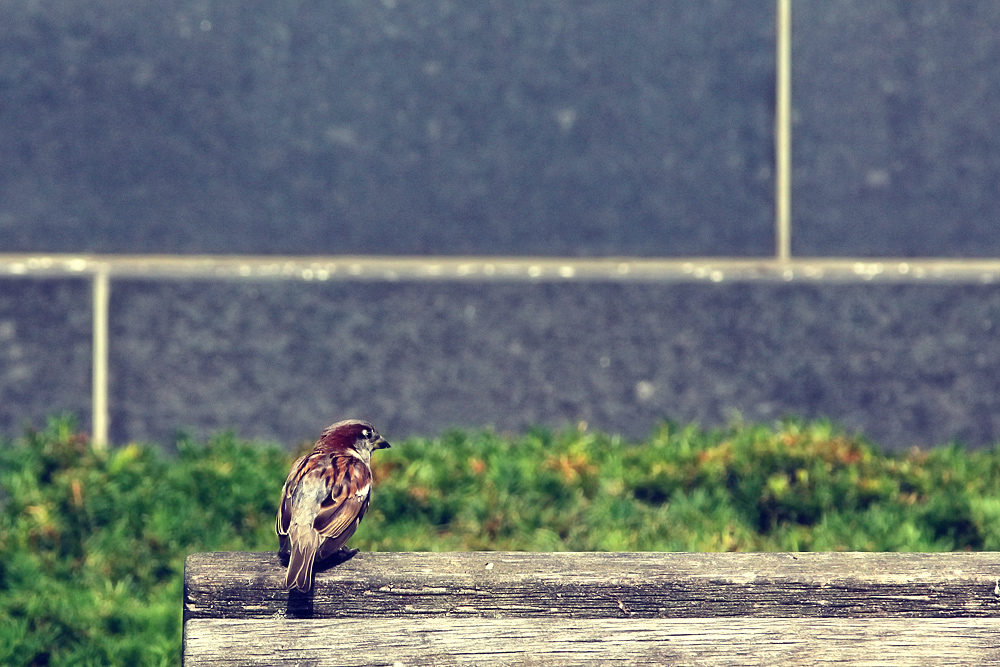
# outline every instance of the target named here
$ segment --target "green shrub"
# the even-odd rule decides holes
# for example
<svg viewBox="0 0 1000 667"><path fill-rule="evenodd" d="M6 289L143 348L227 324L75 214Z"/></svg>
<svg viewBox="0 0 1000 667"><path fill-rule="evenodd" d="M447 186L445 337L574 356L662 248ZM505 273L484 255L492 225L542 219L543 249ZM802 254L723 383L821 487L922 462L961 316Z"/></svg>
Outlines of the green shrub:
<svg viewBox="0 0 1000 667"><path fill-rule="evenodd" d="M583 430L534 430L520 436L454 431L435 439L410 439L374 456L376 488L370 513L351 543L364 550L835 550L928 551L1000 548L1000 450L968 451L956 446L886 457L860 439L840 434L829 423L788 421L773 427L741 425L718 431L664 423L642 444ZM183 560L194 551L275 549L272 512L293 456L276 447L250 444L224 433L203 444L181 439L176 458L139 444L99 451L65 419L56 419L45 429L0 445L0 665L174 665L179 664Z"/></svg>

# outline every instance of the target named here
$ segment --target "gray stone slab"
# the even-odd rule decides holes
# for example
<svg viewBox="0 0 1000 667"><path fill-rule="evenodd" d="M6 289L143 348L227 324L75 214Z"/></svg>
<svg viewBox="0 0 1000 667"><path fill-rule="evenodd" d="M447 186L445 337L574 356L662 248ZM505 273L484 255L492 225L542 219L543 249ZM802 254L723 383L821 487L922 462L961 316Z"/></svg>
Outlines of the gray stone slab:
<svg viewBox="0 0 1000 667"><path fill-rule="evenodd" d="M975 0L924 0L855 2L848 0L794 2L794 214L793 251L799 255L884 256L1000 256L1000 237L997 214L1000 203L1000 109L1000 4Z"/></svg>
<svg viewBox="0 0 1000 667"><path fill-rule="evenodd" d="M765 423L785 416L826 417L889 448L943 444L953 438L978 447L1000 439L1000 286L925 285L683 284L325 283L150 282L116 280L112 293L112 438L118 442L133 438L169 442L177 428L199 434L231 427L242 435L293 444L313 438L324 425L349 415L370 419L389 437L438 434L452 425L520 431L534 424L558 426L585 421L594 427L639 439L663 419L722 426L737 417Z"/></svg>
<svg viewBox="0 0 1000 667"><path fill-rule="evenodd" d="M88 281L63 279L0 279L0 434L6 437L20 435L26 425L44 426L47 418L57 414L71 414L78 417L81 427L89 429L91 376L91 332L90 285Z"/></svg>
<svg viewBox="0 0 1000 667"><path fill-rule="evenodd" d="M56 0L44 3L4 3L0 9L0 189L0 246L9 251L233 253L764 255L772 253L773 3L588 0L360 1L301 3L290 0L236 0L209 4L187 0Z"/></svg>

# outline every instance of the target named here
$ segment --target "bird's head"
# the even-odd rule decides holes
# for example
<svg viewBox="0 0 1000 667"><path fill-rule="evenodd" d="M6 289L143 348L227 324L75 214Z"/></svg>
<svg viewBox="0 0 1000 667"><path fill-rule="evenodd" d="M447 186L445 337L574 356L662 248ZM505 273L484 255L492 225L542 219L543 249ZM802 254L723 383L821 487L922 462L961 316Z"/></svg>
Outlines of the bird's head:
<svg viewBox="0 0 1000 667"><path fill-rule="evenodd" d="M366 460L370 459L371 453L377 449L390 448L390 443L383 439L369 422L354 419L341 421L331 425L324 430L316 446L316 450L333 451L346 451L351 450Z"/></svg>

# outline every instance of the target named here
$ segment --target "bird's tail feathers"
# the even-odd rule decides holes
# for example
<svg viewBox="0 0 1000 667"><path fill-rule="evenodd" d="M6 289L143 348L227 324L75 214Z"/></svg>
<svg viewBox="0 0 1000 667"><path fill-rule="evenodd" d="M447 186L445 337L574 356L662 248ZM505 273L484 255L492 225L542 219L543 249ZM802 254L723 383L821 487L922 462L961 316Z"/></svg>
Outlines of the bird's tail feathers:
<svg viewBox="0 0 1000 667"><path fill-rule="evenodd" d="M312 583L313 568L317 550L319 546L320 537L316 531L309 529L294 531L295 525L289 529L290 554L285 581L285 588L290 589L295 588L304 593L311 589Z"/></svg>

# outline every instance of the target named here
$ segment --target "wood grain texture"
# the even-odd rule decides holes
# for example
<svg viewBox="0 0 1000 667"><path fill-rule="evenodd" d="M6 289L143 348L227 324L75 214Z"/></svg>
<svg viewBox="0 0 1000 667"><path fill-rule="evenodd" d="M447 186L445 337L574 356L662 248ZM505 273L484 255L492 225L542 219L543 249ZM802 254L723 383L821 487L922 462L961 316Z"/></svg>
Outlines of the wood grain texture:
<svg viewBox="0 0 1000 667"><path fill-rule="evenodd" d="M283 590L284 569L275 553L233 553L193 554L186 562L184 608L184 664L188 667L231 665L293 665L321 667L347 665L676 665L716 667L734 665L1000 665L1000 554L772 553L366 553L317 573L314 589L307 595Z"/></svg>
<svg viewBox="0 0 1000 667"><path fill-rule="evenodd" d="M474 619L433 618L423 619L381 619L343 621L330 620L196 619L188 622L185 663L189 667L292 665L318 667L460 665L674 665L715 667L755 665L794 666L846 665L869 666L947 665L952 666L991 665L1000 663L1000 619L764 619Z"/></svg>
<svg viewBox="0 0 1000 667"><path fill-rule="evenodd" d="M420 618L433 617L506 619L599 618L618 619L744 617L860 617L1000 618L1000 553L923 554L871 553L554 553L469 552L463 553L363 553L344 563L317 573L314 590L309 596L283 590L284 569L275 552L192 554L185 565L184 619L320 618Z"/></svg>

